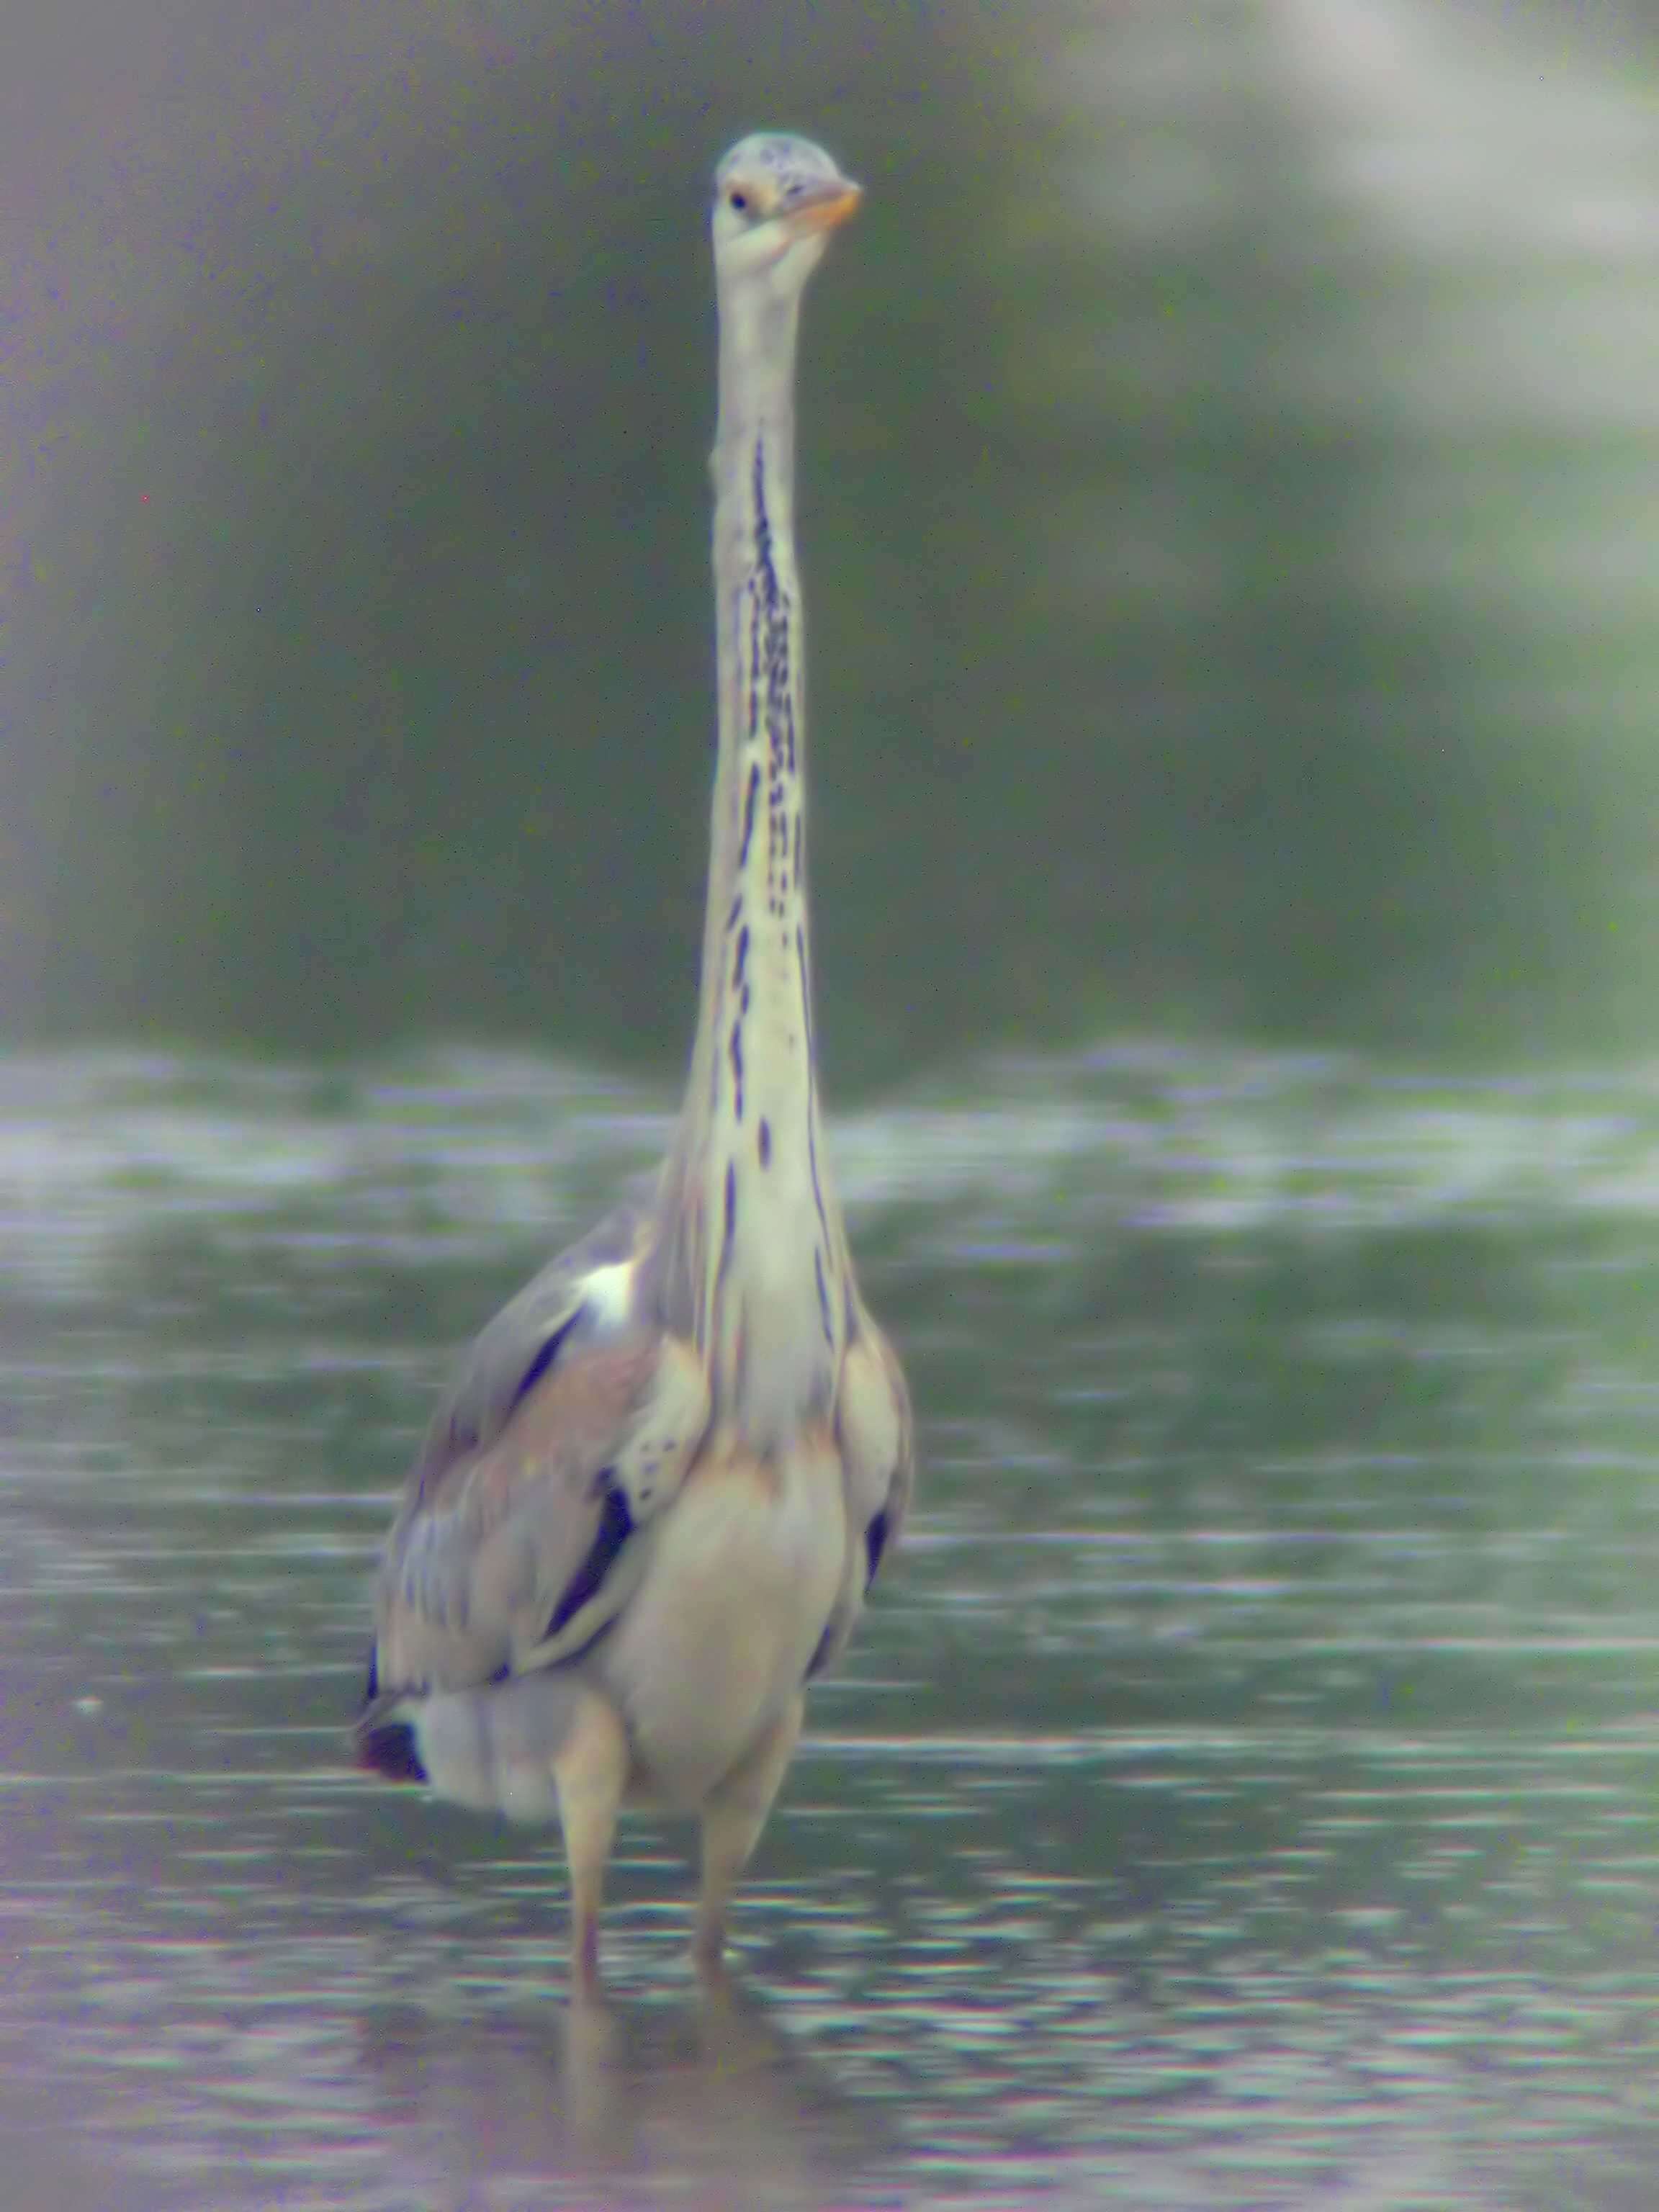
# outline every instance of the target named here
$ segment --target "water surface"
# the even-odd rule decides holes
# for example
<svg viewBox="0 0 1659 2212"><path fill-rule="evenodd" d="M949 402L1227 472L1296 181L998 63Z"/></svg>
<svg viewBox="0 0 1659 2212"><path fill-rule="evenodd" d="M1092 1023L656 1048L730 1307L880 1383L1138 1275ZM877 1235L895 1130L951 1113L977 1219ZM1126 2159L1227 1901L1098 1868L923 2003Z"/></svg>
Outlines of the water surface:
<svg viewBox="0 0 1659 2212"><path fill-rule="evenodd" d="M0 2143L17 2206L359 2209L830 2205L1266 2207L1644 2207L1658 2147L1652 1801L1659 1765L1653 1366L1659 1106L1644 1074L1474 1079L1306 1057L1127 1048L994 1066L835 1127L836 1151L870 1294L902 1344L921 1413L923 1504L842 1676L827 1686L742 1905L734 1989L700 1998L684 1966L687 1835L630 1825L612 1883L610 2013L572 2021L562 2001L563 1908L552 1842L385 1790L343 1760L365 1644L365 1574L447 1351L662 1142L663 1101L587 1069L436 1052L342 1072L90 1054L0 1065L0 1660L3 1679Z"/></svg>

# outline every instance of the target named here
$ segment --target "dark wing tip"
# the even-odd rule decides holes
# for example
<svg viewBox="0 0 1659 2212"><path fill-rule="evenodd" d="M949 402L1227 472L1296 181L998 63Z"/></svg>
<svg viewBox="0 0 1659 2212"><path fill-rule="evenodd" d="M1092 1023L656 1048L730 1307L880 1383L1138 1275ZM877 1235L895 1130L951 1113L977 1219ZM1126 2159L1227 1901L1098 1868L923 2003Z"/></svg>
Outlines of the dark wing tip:
<svg viewBox="0 0 1659 2212"><path fill-rule="evenodd" d="M392 1701L380 1696L377 1649L371 1650L362 1707L351 1733L356 1765L396 1782L425 1782L428 1778L418 1754L416 1734L411 1724L386 1710Z"/></svg>
<svg viewBox="0 0 1659 2212"><path fill-rule="evenodd" d="M366 1771L376 1772L387 1780L401 1783L423 1783L429 1779L418 1755L416 1733L410 1723L396 1718L360 1722L352 1736L357 1765Z"/></svg>

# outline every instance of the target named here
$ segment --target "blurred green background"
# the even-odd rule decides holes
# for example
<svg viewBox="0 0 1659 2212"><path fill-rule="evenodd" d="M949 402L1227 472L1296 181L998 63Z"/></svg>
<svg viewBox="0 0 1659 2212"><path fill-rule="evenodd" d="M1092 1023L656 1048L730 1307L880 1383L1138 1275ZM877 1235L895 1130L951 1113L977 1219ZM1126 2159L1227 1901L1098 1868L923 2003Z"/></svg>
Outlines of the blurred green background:
<svg viewBox="0 0 1659 2212"><path fill-rule="evenodd" d="M1644 1047L1651 1037L1659 781L1655 742L1659 155L1651 10L1336 0L616 7L534 0L61 0L9 23L0 95L7 726L0 783L0 1023L11 1038L168 1037L325 1051L421 1035L531 1041L670 1073L688 1042L712 720L704 553L713 333L702 210L708 166L738 132L775 123L820 136L871 189L811 301L804 391L804 536L811 615L820 986L832 1088L845 1093L985 1042L1060 1042L1119 1024L1506 1057Z"/></svg>

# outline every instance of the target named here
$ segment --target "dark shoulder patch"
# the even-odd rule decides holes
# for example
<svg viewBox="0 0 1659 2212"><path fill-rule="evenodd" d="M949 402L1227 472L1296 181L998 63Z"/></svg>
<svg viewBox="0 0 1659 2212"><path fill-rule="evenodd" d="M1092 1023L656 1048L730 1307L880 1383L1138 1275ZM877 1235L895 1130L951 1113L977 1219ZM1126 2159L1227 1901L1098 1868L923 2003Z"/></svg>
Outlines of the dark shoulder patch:
<svg viewBox="0 0 1659 2212"><path fill-rule="evenodd" d="M599 1528L588 1553L569 1582L548 1624L546 1635L550 1640L594 1595L635 1527L625 1496L609 1477Z"/></svg>
<svg viewBox="0 0 1659 2212"><path fill-rule="evenodd" d="M889 1516L884 1508L875 1514L868 1524L866 1532L867 1569L866 1587L867 1590L875 1579L886 1544L889 1532Z"/></svg>
<svg viewBox="0 0 1659 2212"><path fill-rule="evenodd" d="M582 1309L579 1306L540 1346L516 1385L508 1411L522 1401L551 1368L563 1343L580 1318Z"/></svg>

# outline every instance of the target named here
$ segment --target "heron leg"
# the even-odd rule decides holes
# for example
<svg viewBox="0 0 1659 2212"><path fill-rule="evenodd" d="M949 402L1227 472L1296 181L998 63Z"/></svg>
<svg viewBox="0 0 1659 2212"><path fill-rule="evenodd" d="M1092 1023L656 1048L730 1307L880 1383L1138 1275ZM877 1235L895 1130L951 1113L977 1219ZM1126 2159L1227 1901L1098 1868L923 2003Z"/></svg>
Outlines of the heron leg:
<svg viewBox="0 0 1659 2212"><path fill-rule="evenodd" d="M693 1957L701 1970L719 1970L725 1946L727 1911L735 1882L761 1834L798 1741L804 1711L804 1697L797 1694L763 1735L706 1801L702 1814L702 1889L692 1940Z"/></svg>
<svg viewBox="0 0 1659 2212"><path fill-rule="evenodd" d="M599 1923L604 1878L630 1765L630 1753L623 1721L610 1701L590 1691L583 1692L564 1744L552 1763L568 1872L571 1977L576 1993L590 1996L599 1992Z"/></svg>

